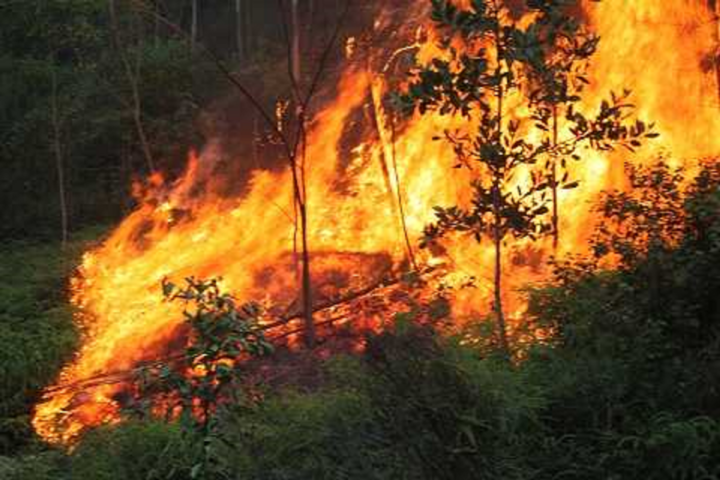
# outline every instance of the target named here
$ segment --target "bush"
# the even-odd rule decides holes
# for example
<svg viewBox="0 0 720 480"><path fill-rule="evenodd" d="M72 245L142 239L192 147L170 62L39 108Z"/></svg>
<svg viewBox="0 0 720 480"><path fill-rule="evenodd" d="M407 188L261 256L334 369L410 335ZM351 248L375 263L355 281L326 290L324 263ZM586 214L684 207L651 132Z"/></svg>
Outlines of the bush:
<svg viewBox="0 0 720 480"><path fill-rule="evenodd" d="M227 461L226 469L241 478L255 479L348 478L388 479L491 478L523 478L524 469L522 433L538 423L537 410L542 403L532 387L523 384L526 378L512 369L507 363L481 359L465 348L441 342L431 330L408 323L369 340L366 354L360 360L341 358L327 364L328 383L315 392L273 394L261 405L234 409L220 433L223 447L219 457Z"/></svg>
<svg viewBox="0 0 720 480"><path fill-rule="evenodd" d="M72 310L67 301L66 281L73 269L86 242L81 238L71 244L66 252L61 252L57 244L42 246L23 243L9 243L0 247L0 455L12 452L28 442L32 430L29 424L30 408L37 399L43 387L52 381L65 361L69 359L76 347L77 335L72 319Z"/></svg>
<svg viewBox="0 0 720 480"><path fill-rule="evenodd" d="M715 270L720 262L720 167L708 165L696 177L662 182L663 191L676 189L681 201L663 206L672 222L655 222L672 228L672 235L645 236L655 227L644 213L635 218L627 211L642 212L643 189L656 187L643 179L671 177L640 172L635 190L618 197L607 196L605 227L622 216L623 227L638 234L639 242L618 241L612 228L605 228L596 239L598 257L618 253L619 269L599 269L598 258L572 259L556 265L555 281L531 292L530 319L555 333L550 340L529 349L525 358L514 363L493 354L487 344L480 349L437 336L430 327L417 325L409 315L401 315L387 332L368 338L363 356L334 358L325 364L321 382L267 393L262 400L219 404L216 427L204 439L184 435L177 424L135 423L92 431L70 456L53 451L12 459L0 457L0 476L11 479L186 479L197 473L208 479L447 479L464 478L511 479L720 479L720 315L720 280ZM53 310L52 301L42 310L33 309L42 287L28 292L9 283L4 291L6 318ZM22 438L26 422L17 416L3 421L3 430ZM195 469L198 457L205 460L203 471Z"/></svg>
<svg viewBox="0 0 720 480"><path fill-rule="evenodd" d="M417 466L422 478L513 478L523 470L522 459L519 453L519 433L533 423L536 404L532 398L532 388L522 388L523 375L514 375L508 363L491 359L481 359L462 347L442 343L430 329L409 324L398 324L400 328L381 334L369 342L367 354L369 371L376 380L371 391L374 413L390 444L408 464Z"/></svg>
<svg viewBox="0 0 720 480"><path fill-rule="evenodd" d="M595 240L597 258L575 259L556 266L555 284L533 292L530 312L556 334L551 348L537 349L523 366L543 388L547 399L545 440L537 447L554 461L537 454L532 460L540 471L569 478L715 478L720 467L717 454L719 429L715 419L720 411L720 393L716 387L720 374L720 281L715 269L720 262L720 188L720 167L710 162L692 179L682 171L671 176L665 164L634 172L634 189L628 193L609 192L600 208L604 215L604 225ZM657 197L658 190L678 201L662 204L663 212L647 213L656 204L646 199ZM617 255L619 269L610 271L599 268L597 260L609 254Z"/></svg>
<svg viewBox="0 0 720 480"><path fill-rule="evenodd" d="M47 452L38 453L17 458L12 458L0 457L0 477L4 480L65 480L63 474L65 471L66 463L64 455L58 451L45 451Z"/></svg>
<svg viewBox="0 0 720 480"><path fill-rule="evenodd" d="M221 456L225 470L232 472L240 478L255 479L291 479L402 478L401 464L386 451L373 420L368 399L362 393L339 389L308 394L287 393L282 397L271 399L262 405L242 413L236 412L223 429L224 446Z"/></svg>
<svg viewBox="0 0 720 480"><path fill-rule="evenodd" d="M67 480L83 480L87 479L100 480L177 480L190 478L190 472L194 455L192 446L185 441L178 425L155 422L131 422L118 426L106 427L89 433L70 456L68 460Z"/></svg>

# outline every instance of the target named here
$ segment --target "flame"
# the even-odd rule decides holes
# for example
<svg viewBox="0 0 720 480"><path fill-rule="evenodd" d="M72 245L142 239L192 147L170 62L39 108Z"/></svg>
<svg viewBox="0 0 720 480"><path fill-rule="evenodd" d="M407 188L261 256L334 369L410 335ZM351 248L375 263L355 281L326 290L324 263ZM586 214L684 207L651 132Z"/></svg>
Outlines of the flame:
<svg viewBox="0 0 720 480"><path fill-rule="evenodd" d="M185 174L170 185L159 174L135 189L141 205L121 223L101 246L87 253L72 284L72 301L82 312L78 317L85 335L82 347L37 407L32 425L49 442L68 443L88 427L119 421L119 395L126 387L127 371L170 352L183 318L177 306L160 301L162 278L223 277L222 286L240 298L290 307L296 300L297 276L293 253L295 231L290 171L255 170L242 197L229 198L218 195L213 170L222 152L212 143L199 155L191 154ZM401 224L403 219L412 245L416 245L425 225L433 220L432 206L454 204L469 199L468 174L451 168L455 157L449 145L430 139L442 129L466 126L461 119L428 114L414 117L394 134L379 100L387 89L383 76L355 67L347 69L337 87L337 97L320 111L311 124L307 154L307 190L308 230L318 294L338 283L349 290L366 286L369 278L379 279L379 271L399 271L408 254ZM591 108L611 89L632 88L640 117L655 121L662 138L635 158L639 163L661 152L672 152L677 162L720 153L717 76L707 65L708 54L718 48L717 20L701 0L608 0L598 3L588 1L584 12L602 39L593 61L587 107ZM488 311L491 302L493 251L487 244L457 236L444 244L445 252L413 251L421 265L437 268L437 283L457 287L474 277L477 288L456 290L452 298L453 316L460 321ZM624 185L619 154L591 153L573 171L582 188L561 192L561 253L583 252L592 222L588 206L601 190ZM523 284L547 278L543 265L552 252L549 242L508 241L505 248L505 292L508 311L522 315L522 299L515 293ZM419 28L416 39L420 61L438 54L431 28ZM378 123L374 132L358 132L357 111L369 110ZM362 137L350 151L346 146L349 137ZM402 216L397 199L402 199Z"/></svg>

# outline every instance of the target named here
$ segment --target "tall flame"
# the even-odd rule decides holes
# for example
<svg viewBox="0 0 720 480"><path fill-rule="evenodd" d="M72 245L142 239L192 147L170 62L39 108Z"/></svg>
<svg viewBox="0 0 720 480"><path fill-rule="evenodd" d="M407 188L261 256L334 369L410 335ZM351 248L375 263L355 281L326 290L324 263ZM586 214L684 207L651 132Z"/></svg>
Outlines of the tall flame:
<svg viewBox="0 0 720 480"><path fill-rule="evenodd" d="M154 185L136 211L129 215L101 246L87 253L72 284L72 302L80 308L85 335L83 346L36 409L33 424L38 433L48 441L66 443L88 427L119 420L121 383L91 381L99 376L110 378L169 352L182 317L173 305L160 302L162 278L222 276L224 287L239 297L289 305L294 301L297 279L292 260L294 232L291 173L255 170L245 194L238 199L216 196L211 171L221 152L211 143L198 158L192 154L185 175L169 186L157 176L150 183ZM309 234L316 277L345 271L344 283L351 286L384 265L399 266L407 254L396 198L401 194L404 219L411 245L416 243L425 225L433 220L432 206L455 204L469 195L466 174L452 169L453 151L445 143L430 140L436 133L460 121L430 114L415 117L392 137L378 100L385 88L382 78L351 68L339 81L337 98L319 112L311 127L307 151ZM717 50L718 21L701 0L608 0L598 3L587 1L586 14L602 40L593 61L588 106L594 105L610 89L632 88L640 116L656 122L661 138L653 147L644 149L637 162L667 150L678 162L720 153L718 87L714 69L706 68L709 54ZM561 253L583 251L590 221L588 205L602 189L623 186L621 157L596 152L577 165L572 174L581 181L581 188L561 193L562 230ZM468 239L456 238L438 255L422 251L421 264L442 264L442 282L452 284L474 276L478 289L459 290L453 298L453 311L457 318L489 310L493 249ZM511 301L514 288L545 277L542 266L551 252L550 245L509 241L505 251L506 289ZM377 111L380 134L359 142L349 155L344 145L357 116L353 114L368 104ZM420 57L433 55L432 43L421 47ZM387 173L396 166L397 175Z"/></svg>

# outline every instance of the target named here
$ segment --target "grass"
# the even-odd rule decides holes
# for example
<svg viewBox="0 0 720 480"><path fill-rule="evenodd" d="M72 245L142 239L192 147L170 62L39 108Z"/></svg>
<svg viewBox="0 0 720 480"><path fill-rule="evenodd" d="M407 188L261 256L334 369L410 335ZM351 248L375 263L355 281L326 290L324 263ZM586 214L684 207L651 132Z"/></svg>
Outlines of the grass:
<svg viewBox="0 0 720 480"><path fill-rule="evenodd" d="M67 283L81 256L93 240L98 238L102 230L95 228L80 232L72 238L65 250L61 249L59 243L43 244L15 241L8 242L0 246L0 454L6 454L27 445L32 436L29 420L31 408L41 393L43 387L53 380L62 366L71 356L77 345L78 333L72 321L73 311L67 300Z"/></svg>

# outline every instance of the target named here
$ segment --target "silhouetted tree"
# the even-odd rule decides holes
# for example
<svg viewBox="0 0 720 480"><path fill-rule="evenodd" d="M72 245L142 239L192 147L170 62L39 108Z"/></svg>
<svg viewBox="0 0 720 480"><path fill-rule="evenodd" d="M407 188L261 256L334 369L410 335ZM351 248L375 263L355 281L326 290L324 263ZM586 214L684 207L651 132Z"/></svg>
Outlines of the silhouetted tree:
<svg viewBox="0 0 720 480"><path fill-rule="evenodd" d="M450 231L470 232L478 242L484 237L490 237L494 247L494 311L497 324L497 335L503 352L510 353L502 304L502 245L506 236L535 238L551 230L544 218L549 211L546 191L551 187L545 171L536 165L540 160L573 151L582 142L589 142L604 148L613 143L633 142L647 130L641 122L630 128L624 124L625 112L631 108L623 96L612 96L612 102L603 102L596 117L589 119L570 107L566 116L573 136L563 140L547 138L537 142L529 141L526 132L547 130L540 120L544 119L546 104L532 99L556 99L555 84L537 83L533 98L525 95L524 87L534 78L530 75L551 60L543 55L555 34L560 34L559 26L550 21L563 5L558 1L524 1L524 10L535 14L529 25L521 25L502 0L474 0L469 8L459 8L450 0L432 0L432 17L443 36L438 44L446 55L418 69L406 92L396 98L399 107L406 112L435 110L441 114L459 114L478 123L474 131L463 130L445 131L444 137L453 147L459 167L469 168L475 173L472 183L473 196L469 207L435 207L437 222L426 228L426 243ZM529 120L510 114L507 102L510 95L524 99L529 108L540 108ZM573 67L571 63L547 67L552 79L563 78L555 71ZM530 170L529 181L522 185L514 183L520 169ZM459 36L464 46L458 49L450 40Z"/></svg>
<svg viewBox="0 0 720 480"><path fill-rule="evenodd" d="M539 11L539 18L528 31L525 39L527 50L527 89L537 128L544 132L543 140L551 146L544 160L544 168L551 193L551 233L553 237L553 247L557 249L560 236L560 219L558 195L559 189L575 188L578 183L570 179L569 160L581 161L582 155L578 153L581 146L597 150L608 150L619 142L631 149L640 146L640 137L652 138L657 134L646 130L642 121L633 125L632 138L628 139L610 129L605 136L589 136L577 142L563 142L569 136L577 136L576 123L583 123L583 119L577 117L577 106L581 99L584 88L590 82L587 78L587 69L589 61L596 50L600 39L576 18L568 13L570 8L576 4L577 0L553 0L535 3ZM629 92L625 92L620 99L611 96L615 105L625 101Z"/></svg>

